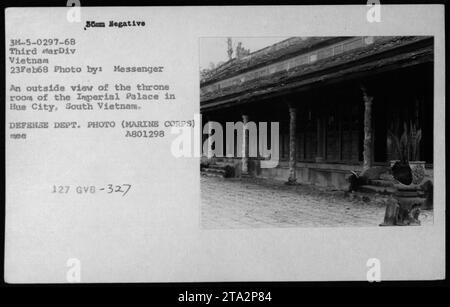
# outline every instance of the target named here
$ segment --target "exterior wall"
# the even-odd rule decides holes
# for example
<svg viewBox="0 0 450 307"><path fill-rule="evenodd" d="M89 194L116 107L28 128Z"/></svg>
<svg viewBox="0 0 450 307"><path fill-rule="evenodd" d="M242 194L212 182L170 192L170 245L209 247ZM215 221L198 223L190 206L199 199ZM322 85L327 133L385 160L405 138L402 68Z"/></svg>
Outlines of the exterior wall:
<svg viewBox="0 0 450 307"><path fill-rule="evenodd" d="M297 176L297 183L312 184L325 187L330 187L344 190L348 188L348 184L346 178L350 173L350 171L355 171L359 172L363 169L361 165L345 164L315 163L297 162L296 172ZM280 161L278 166L274 168L260 168L257 160L249 160L248 170L250 175L261 178L277 180L286 182L289 176L289 172L288 163L285 161ZM241 160L234 158L216 158L216 160L234 166L236 170L236 176L240 177Z"/></svg>

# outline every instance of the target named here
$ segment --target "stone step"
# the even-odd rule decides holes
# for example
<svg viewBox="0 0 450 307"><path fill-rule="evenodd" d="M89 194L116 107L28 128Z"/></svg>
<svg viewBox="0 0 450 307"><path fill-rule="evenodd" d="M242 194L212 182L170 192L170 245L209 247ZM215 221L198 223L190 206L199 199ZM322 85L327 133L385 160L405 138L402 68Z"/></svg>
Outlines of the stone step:
<svg viewBox="0 0 450 307"><path fill-rule="evenodd" d="M209 168L205 168L204 167L203 172L208 173L220 174L224 175L226 172L224 169L214 168L207 167Z"/></svg>
<svg viewBox="0 0 450 307"><path fill-rule="evenodd" d="M214 169L224 169L226 166L226 164L211 164L207 166L209 167L207 168Z"/></svg>
<svg viewBox="0 0 450 307"><path fill-rule="evenodd" d="M375 180L370 180L370 185L378 186L383 187L392 187L394 186L394 182L388 180L376 179L378 180L373 179Z"/></svg>
<svg viewBox="0 0 450 307"><path fill-rule="evenodd" d="M389 195L394 193L395 191L396 190L392 187L388 187L372 185L363 185L358 188L358 191L362 192L371 193L376 193Z"/></svg>

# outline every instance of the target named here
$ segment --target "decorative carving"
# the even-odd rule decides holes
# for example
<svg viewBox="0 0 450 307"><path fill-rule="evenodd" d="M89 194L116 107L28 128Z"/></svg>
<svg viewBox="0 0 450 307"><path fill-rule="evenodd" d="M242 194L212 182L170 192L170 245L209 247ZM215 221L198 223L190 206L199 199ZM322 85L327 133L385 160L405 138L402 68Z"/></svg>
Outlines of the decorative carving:
<svg viewBox="0 0 450 307"><path fill-rule="evenodd" d="M425 177L425 162L423 161L410 161L409 163L411 168L412 176L412 183L415 184L420 184L423 180Z"/></svg>
<svg viewBox="0 0 450 307"><path fill-rule="evenodd" d="M232 44L232 40L231 38L227 38L227 47L228 45L227 49L228 59L231 60L232 58L233 51Z"/></svg>
<svg viewBox="0 0 450 307"><path fill-rule="evenodd" d="M243 47L242 46L242 42L239 42L237 47L236 48L236 57L239 59L250 54L250 50Z"/></svg>

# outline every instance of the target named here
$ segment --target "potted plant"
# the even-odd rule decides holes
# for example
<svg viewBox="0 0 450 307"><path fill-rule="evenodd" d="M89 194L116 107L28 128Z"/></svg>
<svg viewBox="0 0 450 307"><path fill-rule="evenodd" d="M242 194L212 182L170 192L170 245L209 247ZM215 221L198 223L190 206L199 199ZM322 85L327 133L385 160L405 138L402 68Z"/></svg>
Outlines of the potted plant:
<svg viewBox="0 0 450 307"><path fill-rule="evenodd" d="M391 163L391 169L395 164L400 165L409 165L412 175L412 184L418 184L425 178L425 161L419 161L420 149L420 145L422 137L422 130L417 128L411 121L409 127L405 122L403 125L403 132L400 138L398 138L397 134L389 130L388 135L396 153L398 159L390 161Z"/></svg>
<svg viewBox="0 0 450 307"><path fill-rule="evenodd" d="M397 158L396 160L391 160L390 164L394 178L401 183L409 186L412 182L412 172L409 163L409 153L408 155L409 147L409 143L408 134L405 128L400 138L395 133L388 129L388 137L389 137L395 153Z"/></svg>

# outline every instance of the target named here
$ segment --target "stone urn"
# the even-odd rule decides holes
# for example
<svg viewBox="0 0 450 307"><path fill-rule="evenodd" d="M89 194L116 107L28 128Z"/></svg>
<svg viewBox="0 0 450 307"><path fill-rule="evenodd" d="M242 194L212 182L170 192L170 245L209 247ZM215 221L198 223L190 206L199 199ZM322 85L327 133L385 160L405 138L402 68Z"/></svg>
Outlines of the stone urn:
<svg viewBox="0 0 450 307"><path fill-rule="evenodd" d="M420 209L423 205L425 201L419 186L414 184L408 185L398 183L394 184L395 192L393 196L387 204L384 222L379 226L411 226L420 225L420 222L418 218L420 213Z"/></svg>
<svg viewBox="0 0 450 307"><path fill-rule="evenodd" d="M380 226L393 226L420 225L420 222L418 218L420 213L420 208L424 206L425 199L421 188L418 184L423 181L425 174L425 163L419 160L418 163L414 162L409 162L409 167L411 168L412 180L411 184L403 184L396 180L394 185L395 191L392 198L388 201L384 221ZM391 168L396 162L398 161L391 161Z"/></svg>

